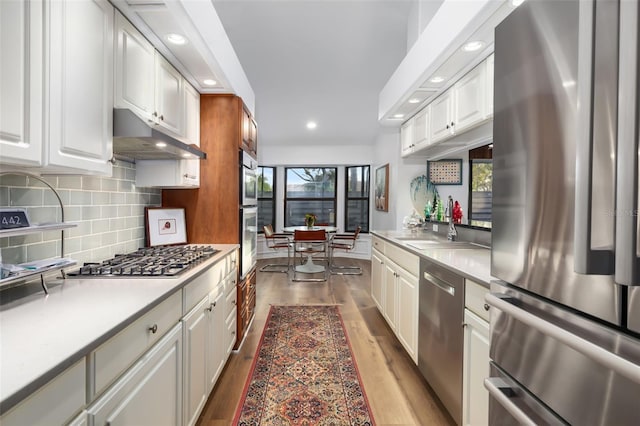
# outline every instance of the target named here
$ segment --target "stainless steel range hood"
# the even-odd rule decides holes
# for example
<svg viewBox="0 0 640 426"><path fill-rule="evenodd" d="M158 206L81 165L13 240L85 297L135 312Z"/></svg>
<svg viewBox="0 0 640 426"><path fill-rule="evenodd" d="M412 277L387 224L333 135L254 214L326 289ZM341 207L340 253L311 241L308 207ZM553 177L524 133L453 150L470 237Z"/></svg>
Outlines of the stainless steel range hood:
<svg viewBox="0 0 640 426"><path fill-rule="evenodd" d="M149 124L128 109L113 109L113 146L114 156L128 160L200 159L206 159L206 153L200 150L197 146L187 144L159 131L154 124Z"/></svg>

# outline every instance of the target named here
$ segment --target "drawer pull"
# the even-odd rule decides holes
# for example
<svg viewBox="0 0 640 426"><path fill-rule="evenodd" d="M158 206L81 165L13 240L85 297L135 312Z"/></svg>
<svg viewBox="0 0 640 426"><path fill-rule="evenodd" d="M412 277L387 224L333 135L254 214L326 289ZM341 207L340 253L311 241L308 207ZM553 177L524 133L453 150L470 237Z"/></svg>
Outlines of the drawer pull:
<svg viewBox="0 0 640 426"><path fill-rule="evenodd" d="M149 331L153 334L155 334L157 332L158 328L157 324L154 324L154 325L148 328L148 332Z"/></svg>
<svg viewBox="0 0 640 426"><path fill-rule="evenodd" d="M484 309L485 311L489 311L490 307L490 305L485 303L484 305Z"/></svg>

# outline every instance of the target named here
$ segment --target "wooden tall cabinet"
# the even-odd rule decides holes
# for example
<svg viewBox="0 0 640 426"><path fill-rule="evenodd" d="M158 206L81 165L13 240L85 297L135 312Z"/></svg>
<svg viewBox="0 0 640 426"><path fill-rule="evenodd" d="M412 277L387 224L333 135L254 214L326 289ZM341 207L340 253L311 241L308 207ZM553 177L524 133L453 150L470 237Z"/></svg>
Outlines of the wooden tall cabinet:
<svg viewBox="0 0 640 426"><path fill-rule="evenodd" d="M239 97L227 94L215 95L203 94L200 98L200 149L207 153L207 159L200 162L200 187L196 189L166 189L162 191L162 204L166 207L185 208L188 243L218 243L241 244L240 187L241 148L253 148L254 155L257 148L255 122ZM255 271L251 271L243 280L237 280L237 347L241 342L255 310L249 305L255 306Z"/></svg>

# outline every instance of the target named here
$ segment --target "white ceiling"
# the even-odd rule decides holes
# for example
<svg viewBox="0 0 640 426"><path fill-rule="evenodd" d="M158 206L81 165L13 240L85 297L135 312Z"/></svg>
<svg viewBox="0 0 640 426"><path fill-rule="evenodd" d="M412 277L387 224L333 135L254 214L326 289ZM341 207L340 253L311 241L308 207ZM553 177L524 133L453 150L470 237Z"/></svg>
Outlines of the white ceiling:
<svg viewBox="0 0 640 426"><path fill-rule="evenodd" d="M378 112L378 96L381 90L406 53L408 16L412 7L412 0L214 0L213 4L252 87L255 94L260 145L372 145L379 131ZM305 127L308 120L317 121L318 127L312 132Z"/></svg>

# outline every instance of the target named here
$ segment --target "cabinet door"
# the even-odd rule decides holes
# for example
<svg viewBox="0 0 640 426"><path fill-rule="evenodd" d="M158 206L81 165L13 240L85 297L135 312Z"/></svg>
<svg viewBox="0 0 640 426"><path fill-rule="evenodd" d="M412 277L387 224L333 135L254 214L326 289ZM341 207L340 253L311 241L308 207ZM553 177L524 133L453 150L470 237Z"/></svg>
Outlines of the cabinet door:
<svg viewBox="0 0 640 426"><path fill-rule="evenodd" d="M418 315L418 278L410 274L399 268L397 279L398 284L397 295L397 310L398 314L397 327L397 337L417 365Z"/></svg>
<svg viewBox="0 0 640 426"><path fill-rule="evenodd" d="M224 305L225 298L222 290L216 289L209 295L208 328L209 337L208 342L208 359L206 375L208 383L208 393L213 388L226 360L226 348L225 343L226 325L224 315Z"/></svg>
<svg viewBox="0 0 640 426"><path fill-rule="evenodd" d="M489 395L483 384L485 378L489 377L489 324L469 310L465 309L464 353L463 370L463 425L479 426L488 424L488 411Z"/></svg>
<svg viewBox="0 0 640 426"><path fill-rule="evenodd" d="M206 373L208 328L207 310L210 301L207 296L183 318L184 362L184 421L187 426L195 424L208 396L208 385Z"/></svg>
<svg viewBox="0 0 640 426"><path fill-rule="evenodd" d="M413 119L406 122L402 125L400 130L401 144L401 155L404 156L412 153L414 144L413 135Z"/></svg>
<svg viewBox="0 0 640 426"><path fill-rule="evenodd" d="M249 142L251 147L251 151L256 157L257 155L257 146L258 142L257 131L257 124L253 117L251 117L249 124Z"/></svg>
<svg viewBox="0 0 640 426"><path fill-rule="evenodd" d="M154 60L155 52L153 47L131 23L120 13L116 11L115 20L116 29L115 78L115 96L114 103L116 108L128 108L144 119L151 120L154 106Z"/></svg>
<svg viewBox="0 0 640 426"><path fill-rule="evenodd" d="M155 118L158 125L179 137L184 136L183 119L184 104L183 87L183 81L182 77L176 69L157 52L155 53L155 68L156 72L155 85Z"/></svg>
<svg viewBox="0 0 640 426"><path fill-rule="evenodd" d="M429 144L429 125L430 107L428 106L422 110L415 116L413 134L414 145L415 151Z"/></svg>
<svg viewBox="0 0 640 426"><path fill-rule="evenodd" d="M48 47L49 73L49 91L48 116L49 130L48 165L53 170L59 167L62 171L73 169L87 173L110 175L112 152L113 80L113 47L114 9L107 0L76 1L72 0L49 1L49 43Z"/></svg>
<svg viewBox="0 0 640 426"><path fill-rule="evenodd" d="M449 137L453 134L452 119L452 110L454 98L453 99L452 89L448 90L431 103L430 124L430 141L433 143Z"/></svg>
<svg viewBox="0 0 640 426"><path fill-rule="evenodd" d="M42 165L43 143L43 108L43 2L26 0L22 1L0 1L0 49L2 56L0 63L0 141L0 164L7 164L29 166L38 166Z"/></svg>
<svg viewBox="0 0 640 426"><path fill-rule="evenodd" d="M397 310L396 312L397 305L396 301L397 287L397 271L398 267L386 258L384 268L384 277L383 281L384 285L384 308L383 315L387 321L391 329L395 332L397 328Z"/></svg>
<svg viewBox="0 0 640 426"><path fill-rule="evenodd" d="M381 313L384 313L383 302L383 285L385 274L384 263L382 255L375 250L372 251L371 282L371 296L375 303Z"/></svg>
<svg viewBox="0 0 640 426"><path fill-rule="evenodd" d="M182 324L178 324L155 346L117 382L92 406L88 410L95 426L102 425L116 426L135 425L149 425L182 424Z"/></svg>
<svg viewBox="0 0 640 426"><path fill-rule="evenodd" d="M454 89L455 96L454 107L455 111L453 121L455 124L454 128L456 132L460 132L469 128L479 123L484 119L485 101L485 63L482 63L467 74L455 84Z"/></svg>
<svg viewBox="0 0 640 426"><path fill-rule="evenodd" d="M185 138L188 143L200 146L200 94L188 83L184 82L184 108Z"/></svg>
<svg viewBox="0 0 640 426"><path fill-rule="evenodd" d="M486 90L485 99L484 118L489 118L493 116L494 82L494 54L491 54L486 60L485 83Z"/></svg>

